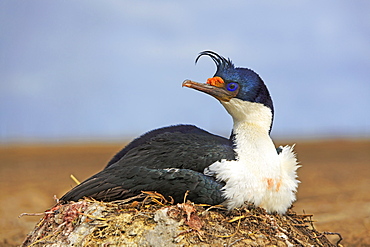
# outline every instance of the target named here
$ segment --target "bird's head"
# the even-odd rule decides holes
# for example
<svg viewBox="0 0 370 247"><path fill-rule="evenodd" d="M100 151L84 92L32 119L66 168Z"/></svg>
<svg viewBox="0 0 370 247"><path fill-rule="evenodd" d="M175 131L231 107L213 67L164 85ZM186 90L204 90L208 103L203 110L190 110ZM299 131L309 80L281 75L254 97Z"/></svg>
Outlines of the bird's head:
<svg viewBox="0 0 370 247"><path fill-rule="evenodd" d="M267 88L263 81L257 73L247 68L235 67L230 59L225 58L212 51L202 51L196 59L196 63L201 56L209 56L215 63L217 67L216 73L213 77L208 79L206 83L200 83L189 80L185 80L182 85L191 88L204 92L214 97L219 100L234 119L234 121L244 121L244 118L252 112L255 112L254 106L261 108L264 111L270 112L270 123L269 130L272 124L273 110L273 103Z"/></svg>

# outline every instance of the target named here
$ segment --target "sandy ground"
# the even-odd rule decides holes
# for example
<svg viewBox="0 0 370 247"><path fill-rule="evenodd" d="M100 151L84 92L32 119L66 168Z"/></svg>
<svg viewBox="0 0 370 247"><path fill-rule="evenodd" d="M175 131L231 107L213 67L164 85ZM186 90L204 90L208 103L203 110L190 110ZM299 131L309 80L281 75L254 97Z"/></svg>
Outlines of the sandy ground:
<svg viewBox="0 0 370 247"><path fill-rule="evenodd" d="M316 228L321 231L338 232L344 237L342 244L346 246L370 246L370 141L332 140L328 141L297 141L296 149L300 160L303 166L299 171L300 184L297 201L294 205L296 212L301 213L313 214ZM32 213L45 211L54 204L53 195L60 197L75 184L69 177L71 173L82 180L102 169L111 156L119 150L123 145L111 144L91 144L75 145L46 145L0 146L0 186L1 190L0 199L0 246L15 246L20 244L26 235L34 226L41 217L35 216L17 217L24 212ZM283 142L275 142L279 144L287 144ZM333 240L337 239L334 235Z"/></svg>

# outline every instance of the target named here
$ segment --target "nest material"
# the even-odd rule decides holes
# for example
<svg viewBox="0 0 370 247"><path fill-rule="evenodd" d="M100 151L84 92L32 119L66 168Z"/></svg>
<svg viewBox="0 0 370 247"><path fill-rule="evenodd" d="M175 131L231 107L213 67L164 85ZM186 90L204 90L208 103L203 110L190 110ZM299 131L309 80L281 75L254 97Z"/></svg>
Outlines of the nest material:
<svg viewBox="0 0 370 247"><path fill-rule="evenodd" d="M174 246L326 246L335 246L324 236L331 233L320 233L314 227L312 221L312 215L298 215L291 209L284 215L267 214L263 208L249 208L236 209L229 212L219 207L212 207L204 205L195 205L190 202L173 205L157 194L146 195L142 194L128 200L109 202L98 202L87 199L62 205L58 204L51 209L45 212L43 217L33 230L26 238L22 246L165 246L169 247ZM135 201L140 198L145 200L139 202Z"/></svg>

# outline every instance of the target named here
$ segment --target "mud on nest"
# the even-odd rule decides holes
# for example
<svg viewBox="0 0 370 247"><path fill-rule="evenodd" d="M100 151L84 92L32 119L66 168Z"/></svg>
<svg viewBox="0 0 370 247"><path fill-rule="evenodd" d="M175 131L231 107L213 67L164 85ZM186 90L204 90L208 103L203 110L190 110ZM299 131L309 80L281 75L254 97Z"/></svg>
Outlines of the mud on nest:
<svg viewBox="0 0 370 247"><path fill-rule="evenodd" d="M195 205L190 202L174 204L158 194L148 192L125 200L110 202L102 202L86 199L66 204L57 204L51 209L45 212L43 216L32 232L25 239L22 246L168 246L303 246L338 246L341 239L340 234L327 232L321 233L314 228L311 215L298 215L291 208L285 215L269 214L262 208L245 207L228 212L223 207L203 205ZM326 238L327 234L337 234L339 240L335 245Z"/></svg>

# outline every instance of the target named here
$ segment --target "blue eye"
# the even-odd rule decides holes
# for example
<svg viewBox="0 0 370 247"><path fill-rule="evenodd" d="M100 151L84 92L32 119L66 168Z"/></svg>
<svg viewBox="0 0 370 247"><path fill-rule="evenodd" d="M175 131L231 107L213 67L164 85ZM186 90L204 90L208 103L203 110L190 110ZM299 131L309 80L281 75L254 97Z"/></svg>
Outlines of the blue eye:
<svg viewBox="0 0 370 247"><path fill-rule="evenodd" d="M227 90L232 92L233 91L237 90L239 86L238 83L232 82L230 83L228 83L226 87Z"/></svg>

